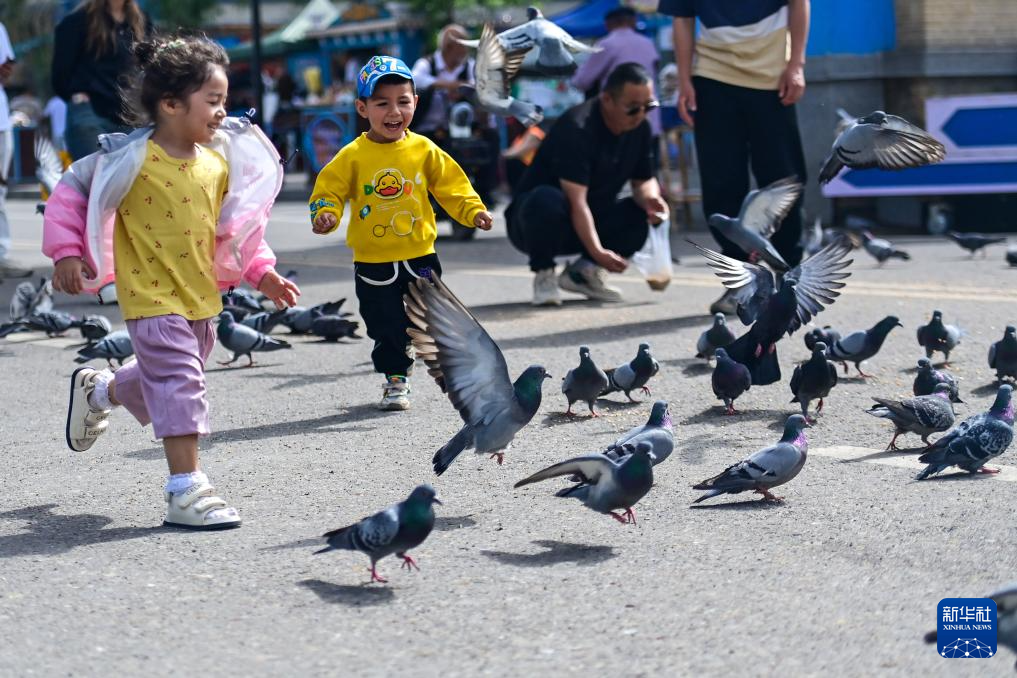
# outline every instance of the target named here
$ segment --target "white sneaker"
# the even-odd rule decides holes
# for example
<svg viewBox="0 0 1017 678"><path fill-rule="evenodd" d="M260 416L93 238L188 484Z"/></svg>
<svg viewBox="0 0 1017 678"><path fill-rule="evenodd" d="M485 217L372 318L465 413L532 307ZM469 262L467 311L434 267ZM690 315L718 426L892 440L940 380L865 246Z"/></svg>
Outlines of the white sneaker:
<svg viewBox="0 0 1017 678"><path fill-rule="evenodd" d="M101 410L92 408L88 400L95 387L95 381L99 371L87 366L76 369L72 374L66 426L66 441L71 450L81 452L88 450L101 435L106 432L109 424L108 419L111 409Z"/></svg>
<svg viewBox="0 0 1017 678"><path fill-rule="evenodd" d="M390 376L383 386L383 396L378 406L380 410L387 411L398 411L407 410L410 405L408 397L410 390L409 382L407 377L397 376Z"/></svg>
<svg viewBox="0 0 1017 678"><path fill-rule="evenodd" d="M533 296L532 305L537 306L560 306L562 303L560 296L554 268L536 271L533 283Z"/></svg>
<svg viewBox="0 0 1017 678"><path fill-rule="evenodd" d="M167 504L167 512L164 525L183 529L210 531L238 528L242 522L236 509L230 506L220 497L216 495L214 486L207 482L196 483L181 493L164 493Z"/></svg>
<svg viewBox="0 0 1017 678"><path fill-rule="evenodd" d="M582 258L578 259L567 265L558 278L558 286L564 290L581 294L590 299L602 301L616 302L624 300L620 289L607 285L605 281L607 274L606 270Z"/></svg>

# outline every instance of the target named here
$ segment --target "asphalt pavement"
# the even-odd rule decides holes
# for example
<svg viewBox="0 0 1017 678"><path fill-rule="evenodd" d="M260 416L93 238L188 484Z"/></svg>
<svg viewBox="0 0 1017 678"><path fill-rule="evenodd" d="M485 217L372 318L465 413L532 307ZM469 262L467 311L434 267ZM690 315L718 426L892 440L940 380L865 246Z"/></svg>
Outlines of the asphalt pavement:
<svg viewBox="0 0 1017 678"><path fill-rule="evenodd" d="M881 353L863 366L873 379L842 378L809 435L810 457L799 477L778 490L784 504L761 503L754 495L722 496L691 509L694 484L779 438L784 419L796 410L786 380L795 363L808 357L799 333L777 345L786 381L752 390L737 402L742 415L727 418L711 391L708 367L692 356L720 286L703 261L684 245L673 283L656 293L633 271L615 278L627 297L623 304L594 304L570 295L559 310L529 307L531 275L499 224L469 243L439 241L447 281L503 349L512 377L534 362L551 372L540 411L499 465L467 453L439 479L431 472L430 456L460 428L459 416L422 369L412 380L412 409L404 413L378 412L382 378L371 371L368 340L328 344L296 336L293 349L257 356L256 367L207 370L214 433L200 446L204 468L245 520L242 529L212 535L163 530L165 463L160 445L123 410L114 413L110 432L84 455L68 451L62 433L75 338L1 340L0 438L6 458L0 505L0 676L203 674L221 675L448 676L567 675L640 676L957 676L1012 675L1016 657L1005 649L989 660L944 660L921 637L936 626L936 604L944 597L980 597L1016 577L1017 450L1001 456L999 477L952 473L918 483L916 452L884 453L892 426L863 412L874 396L908 396L919 351L914 331L936 309L968 331L951 360L966 403L957 407L959 419L986 410L996 392L986 350L1017 317L1017 272L1003 263L1004 246L989 247L987 259L974 258L943 238L895 238L914 258L880 267L859 251L842 297L816 320L844 331L867 328L889 313L902 319ZM662 370L650 383L654 397L671 401L677 450L655 473L655 486L637 506L638 525L624 525L554 495L556 481L512 489L512 484L549 463L601 448L647 417L651 399L632 405L616 394L600 402L603 417L566 419L559 383L585 343L603 367L626 362L648 340ZM389 585L368 584L367 557L347 551L313 556L323 534L402 499L422 481L434 484L444 501L435 532L414 554L422 571L407 573L391 558L378 565ZM308 304L343 297L355 312L351 257L339 239L311 235L303 204L279 204L267 234L283 269L295 269ZM17 259L40 266L41 221L29 200L10 202ZM60 295L58 309L106 313L120 327L118 310ZM9 298L14 282L0 284L0 301Z"/></svg>

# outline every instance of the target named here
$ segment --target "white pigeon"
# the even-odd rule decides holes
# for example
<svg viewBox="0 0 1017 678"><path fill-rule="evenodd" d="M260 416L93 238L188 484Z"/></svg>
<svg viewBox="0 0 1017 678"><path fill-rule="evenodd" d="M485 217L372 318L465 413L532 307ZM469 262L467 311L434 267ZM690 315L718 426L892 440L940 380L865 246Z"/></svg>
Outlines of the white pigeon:
<svg viewBox="0 0 1017 678"><path fill-rule="evenodd" d="M509 93L509 83L518 71L526 50L507 51L497 38L490 24L485 24L477 48L475 71L475 89L478 103L488 111L503 116L512 116L528 127L538 124L543 118L543 112L539 106L513 98Z"/></svg>

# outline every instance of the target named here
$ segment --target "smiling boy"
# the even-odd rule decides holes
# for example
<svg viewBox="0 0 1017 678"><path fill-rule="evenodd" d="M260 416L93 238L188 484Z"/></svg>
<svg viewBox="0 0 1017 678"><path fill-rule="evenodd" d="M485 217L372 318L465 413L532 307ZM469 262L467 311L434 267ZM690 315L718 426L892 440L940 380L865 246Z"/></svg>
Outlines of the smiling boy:
<svg viewBox="0 0 1017 678"><path fill-rule="evenodd" d="M354 254L356 292L368 335L375 342L371 357L376 371L385 375L380 410L406 410L409 406L409 377L413 363L406 331L409 324L402 301L411 281L430 269L441 274L441 266L434 248L437 232L435 216L428 199L429 192L447 212L463 225L489 230L493 219L458 163L427 138L408 130L418 101L410 69L401 60L387 56L373 56L359 72L356 112L369 121L369 130L340 150L318 175L310 201L312 232L324 235L337 229L347 200L351 206L346 242Z"/></svg>

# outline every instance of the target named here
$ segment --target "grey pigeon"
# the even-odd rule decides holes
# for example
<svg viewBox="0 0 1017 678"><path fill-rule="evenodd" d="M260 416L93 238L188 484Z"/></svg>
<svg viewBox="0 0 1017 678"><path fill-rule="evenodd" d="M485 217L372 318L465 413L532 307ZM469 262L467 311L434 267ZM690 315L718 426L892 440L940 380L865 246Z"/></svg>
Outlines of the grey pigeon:
<svg viewBox="0 0 1017 678"><path fill-rule="evenodd" d="M860 377L866 378L871 377L860 370L860 364L864 361L875 356L880 350L890 331L896 327L903 327L896 316L887 316L871 328L867 330L854 332L836 341L829 347L827 352L829 358L842 364L845 375L848 371L847 362L853 362Z"/></svg>
<svg viewBox="0 0 1017 678"><path fill-rule="evenodd" d="M838 378L836 366L826 358L826 343L817 341L813 349L813 356L806 362L795 367L790 383L790 388L795 397L790 401L800 403L803 416L809 421L808 409L812 400L819 399L816 413L821 412L826 397L837 383Z"/></svg>
<svg viewBox="0 0 1017 678"><path fill-rule="evenodd" d="M249 358L248 368L254 364L252 352L265 352L291 348L289 343L264 334L235 322L233 316L228 312L223 311L219 316L219 322L217 328L217 337L223 347L233 352L233 359L218 364L228 365L245 355Z"/></svg>
<svg viewBox="0 0 1017 678"><path fill-rule="evenodd" d="M832 180L844 166L861 169L877 167L886 170L895 170L926 165L942 161L946 153L944 146L925 131L911 124L899 116L889 115L882 111L875 111L846 126L834 141L830 155L824 163L819 176L819 184L825 184Z"/></svg>
<svg viewBox="0 0 1017 678"><path fill-rule="evenodd" d="M86 339L87 343L91 344L103 338L112 332L112 325L108 318L102 315L87 315L82 320L79 326L79 330L83 338Z"/></svg>
<svg viewBox="0 0 1017 678"><path fill-rule="evenodd" d="M1008 648L1017 654L1017 582L1013 582L986 596L996 602L997 614L997 644ZM925 643L938 644L938 630L933 630L924 636Z"/></svg>
<svg viewBox="0 0 1017 678"><path fill-rule="evenodd" d="M526 52L521 49L509 51L497 38L490 24L485 24L477 48L475 71L475 89L477 101L482 107L491 112L506 117L510 116L514 117L527 127L538 124L543 118L543 112L539 106L513 98L510 94L509 84L518 71Z"/></svg>
<svg viewBox="0 0 1017 678"><path fill-rule="evenodd" d="M708 361L713 357L714 353L717 348L725 347L734 341L736 337L732 330L727 326L726 317L723 313L715 313L713 325L701 334L697 342L697 353L695 357L705 359Z"/></svg>
<svg viewBox="0 0 1017 678"><path fill-rule="evenodd" d="M1000 341L993 343L990 347L988 355L988 366L996 371L997 380L1001 381L1007 377L1017 380L1017 333L1017 328L1011 325L1005 328L1004 336Z"/></svg>
<svg viewBox="0 0 1017 678"><path fill-rule="evenodd" d="M415 279L404 297L408 317L412 325L407 331L418 356L428 366L428 371L462 417L464 424L451 440L436 452L432 460L436 474L441 475L461 452L471 447L479 454L488 454L503 464L504 452L518 432L533 418L540 406L543 380L551 377L541 365L527 367L514 383L510 381L507 365L501 350L478 321L435 273L431 272L429 278Z"/></svg>
<svg viewBox="0 0 1017 678"><path fill-rule="evenodd" d="M652 356L649 343L641 343L638 348L636 357L632 360L615 368L604 370L609 380L609 385L600 395L605 395L620 391L624 393L630 402L636 402L631 395L631 391L640 390L647 395L653 395L647 385L650 378L659 372L659 364Z"/></svg>
<svg viewBox="0 0 1017 678"><path fill-rule="evenodd" d="M906 261L911 259L910 254L903 250L898 249L888 240L874 237L869 231L863 231L862 235L864 240L863 246L866 251L877 260L880 266L893 257Z"/></svg>
<svg viewBox="0 0 1017 678"><path fill-rule="evenodd" d="M264 310L257 298L253 293L244 288L233 288L222 294L222 303L225 305L230 305L239 307L253 313L260 312Z"/></svg>
<svg viewBox="0 0 1017 678"><path fill-rule="evenodd" d="M674 437L673 426L667 401L661 400L654 403L646 424L632 428L620 437L602 453L610 458L618 460L629 452L623 450L627 445L631 451L631 446L644 442L650 445L649 455L654 465L661 463L669 457L674 448Z"/></svg>
<svg viewBox="0 0 1017 678"><path fill-rule="evenodd" d="M944 364L949 364L949 353L959 344L964 332L956 326L944 324L942 318L942 312L934 309L931 321L927 325L919 326L917 330L917 339L919 344L925 348L926 356L931 359L934 352L938 351L944 353Z"/></svg>
<svg viewBox="0 0 1017 678"><path fill-rule="evenodd" d="M917 363L918 372L913 383L913 394L917 396L929 395L933 393L938 384L943 383L949 385L950 401L956 403L964 403L959 396L959 389L956 379L948 372L935 369L928 358L920 358Z"/></svg>
<svg viewBox="0 0 1017 678"><path fill-rule="evenodd" d="M898 436L910 432L918 434L927 446L931 445L927 437L931 434L948 430L954 424L955 414L950 399L950 385L941 383L937 385L933 394L902 400L895 400L879 398L872 398L878 403L866 411L871 415L890 420L895 426L895 434L885 450L899 450L895 443Z"/></svg>
<svg viewBox="0 0 1017 678"><path fill-rule="evenodd" d="M36 177L45 189L47 196L52 195L64 171L64 167L57 150L50 138L37 129L33 141L33 147L36 163Z"/></svg>
<svg viewBox="0 0 1017 678"><path fill-rule="evenodd" d="M315 555L335 550L361 551L371 559L371 582L388 583L376 571L377 562L387 556L394 554L403 560L401 567L420 570L415 561L407 552L421 545L431 532L435 522L433 505L442 503L431 485L420 485L413 490L407 499L354 524L325 533L328 546L315 552Z"/></svg>
<svg viewBox="0 0 1017 678"><path fill-rule="evenodd" d="M250 309L230 304L223 304L223 311L231 314L234 319L234 321L240 323L250 315L252 315L252 311Z"/></svg>
<svg viewBox="0 0 1017 678"><path fill-rule="evenodd" d="M949 231L945 234L963 248L969 251L972 258L977 251L982 250L988 245L1001 243L1006 241L1006 237L998 236L999 237L988 236L977 233L959 233L955 231ZM987 256L987 252L983 251L983 256Z"/></svg>
<svg viewBox="0 0 1017 678"><path fill-rule="evenodd" d="M559 476L579 476L579 482L556 492L556 496L577 498L589 508L600 513L607 514L622 523L636 523L636 516L632 508L653 486L653 464L649 455L650 444L644 441L630 447L631 451L617 461L600 454L584 455L555 464L516 483L515 488Z"/></svg>
<svg viewBox="0 0 1017 678"><path fill-rule="evenodd" d="M599 416L595 409L596 398L609 386L609 380L605 372L596 365L590 355L590 348L582 345L579 349L580 362L578 366L567 373L562 382L562 392L566 397L568 402L567 415L573 415L571 408L576 401L587 402L591 417Z"/></svg>
<svg viewBox="0 0 1017 678"><path fill-rule="evenodd" d="M105 359L112 368L112 361L116 360L121 367L125 360L134 354L130 336L127 330L120 330L111 333L94 343L79 350L75 363L83 364L94 359Z"/></svg>
<svg viewBox="0 0 1017 678"><path fill-rule="evenodd" d="M1017 245L1010 245L1007 250L1005 255L1005 259L1008 264L1013 267L1017 267Z"/></svg>
<svg viewBox="0 0 1017 678"><path fill-rule="evenodd" d="M29 281L23 281L17 285L11 299L9 310L9 320L13 322L24 319L33 314L47 312L53 310L53 291L51 281L41 278L38 288Z"/></svg>
<svg viewBox="0 0 1017 678"><path fill-rule="evenodd" d="M345 318L353 315L340 309L347 299L343 298L337 301L320 304L307 308L297 306L286 309L280 322L290 329L291 333L300 334L310 333L312 324L315 318L324 315L336 315Z"/></svg>
<svg viewBox="0 0 1017 678"><path fill-rule="evenodd" d="M48 337L61 336L70 328L80 326L81 320L65 312L54 310L37 312L19 320L0 325L0 337L5 337L15 332L28 331L36 331L45 332Z"/></svg>
<svg viewBox="0 0 1017 678"><path fill-rule="evenodd" d="M803 185L792 176L775 182L763 188L751 191L744 198L739 214L734 218L715 213L709 217L708 224L741 249L754 265L760 258L777 271L787 271L790 267L769 240L801 195Z"/></svg>
<svg viewBox="0 0 1017 678"><path fill-rule="evenodd" d="M729 467L718 475L692 486L697 490L707 490L707 493L697 498L694 503L722 494L735 494L747 491L753 491L762 495L764 500L780 501L784 498L771 494L770 489L788 482L798 475L806 462L808 443L804 429L810 426L802 415L794 414L787 419L782 437L776 444L759 450L740 462Z"/></svg>
<svg viewBox="0 0 1017 678"><path fill-rule="evenodd" d="M832 346L835 342L840 340L842 335L837 331L828 325L821 328L814 328L803 336L803 339L806 347L811 353L816 343L823 342L828 347Z"/></svg>
<svg viewBox="0 0 1017 678"><path fill-rule="evenodd" d="M1014 406L1012 400L1013 387L1008 384L1000 385L995 401L989 411L970 417L934 443L918 460L929 465L917 476L917 480L922 480L947 468L955 465L970 473L995 473L999 470L983 467L987 462L1006 451L1013 439Z"/></svg>
<svg viewBox="0 0 1017 678"><path fill-rule="evenodd" d="M727 408L725 414L730 415L737 414L734 405L735 400L745 392L749 390L752 384L752 379L749 369L743 365L730 358L724 348L718 348L716 352L716 363L711 380L713 391L716 397L722 400Z"/></svg>
<svg viewBox="0 0 1017 678"><path fill-rule="evenodd" d="M241 319L237 319L234 315L234 320L245 326L265 334L269 334L277 325L281 324L287 313L291 309L281 309L272 312L262 311L257 312L247 315Z"/></svg>
<svg viewBox="0 0 1017 678"><path fill-rule="evenodd" d="M319 315L313 319L311 326L311 334L320 337L329 342L335 342L342 338L360 339L361 337L355 333L359 327L359 323L337 315Z"/></svg>

